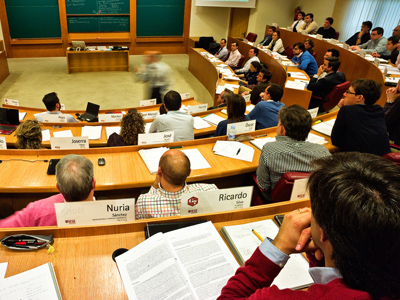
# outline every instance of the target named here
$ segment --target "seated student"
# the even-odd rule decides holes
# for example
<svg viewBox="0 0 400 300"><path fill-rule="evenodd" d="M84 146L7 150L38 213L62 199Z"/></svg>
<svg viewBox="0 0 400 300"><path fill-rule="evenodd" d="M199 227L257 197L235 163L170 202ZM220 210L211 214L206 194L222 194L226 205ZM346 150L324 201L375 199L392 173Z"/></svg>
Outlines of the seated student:
<svg viewBox="0 0 400 300"><path fill-rule="evenodd" d="M309 76L312 76L317 73L318 69L318 66L315 59L314 58L309 52L305 50L305 47L303 43L296 43L295 45L294 43L293 51L294 57L292 58L292 62L296 64L296 65L300 70L304 70Z"/></svg>
<svg viewBox="0 0 400 300"><path fill-rule="evenodd" d="M63 114L60 110L61 108L61 104L59 99L56 93L52 92L45 95L42 101L45 105L48 111L40 114L36 115L35 119L40 122L42 122L43 118L42 114ZM68 114L64 114L65 115L67 116L67 122L79 122L74 117Z"/></svg>
<svg viewBox="0 0 400 300"><path fill-rule="evenodd" d="M223 289L218 300L250 299L254 300L271 299L294 299L298 300L321 299L329 300L338 299L400 299L399 259L400 243L400 168L388 160L370 154L352 153L340 153L312 161L313 170L307 182L311 201L311 208L300 208L286 214L278 233L272 242L266 238L243 267L239 268ZM306 290L281 289L271 283L285 266L290 254L307 251L310 266L309 273L315 282Z"/></svg>
<svg viewBox="0 0 400 300"><path fill-rule="evenodd" d="M306 40L305 38L304 44L305 50L309 52L314 58L316 54L315 55L314 48L314 43L313 39L309 38L307 38Z"/></svg>
<svg viewBox="0 0 400 300"><path fill-rule="evenodd" d="M242 74L247 72L250 68L251 63L255 61L258 62L260 62L259 57L258 59L259 49L257 48L253 47L249 50L248 57L249 55L249 59L246 62L242 68L235 70L235 73L238 74ZM240 67L239 65L238 67Z"/></svg>
<svg viewBox="0 0 400 300"><path fill-rule="evenodd" d="M284 54L285 49L283 45L282 39L280 37L280 31L277 31L273 33L271 42L270 43L266 48L272 50L270 51L276 52L282 55Z"/></svg>
<svg viewBox="0 0 400 300"><path fill-rule="evenodd" d="M324 57L325 60L328 57L335 57L339 58L340 54L340 52L336 49L328 49L325 54Z"/></svg>
<svg viewBox="0 0 400 300"><path fill-rule="evenodd" d="M332 25L334 21L333 18L329 17L325 20L323 27L320 27L317 32L317 34L321 34L323 38L330 39L335 39L336 37L336 32L334 28L330 26Z"/></svg>
<svg viewBox="0 0 400 300"><path fill-rule="evenodd" d="M16 144L16 148L21 149L39 149L44 148L42 145L42 139L41 124L36 120L27 120L20 124L16 129L15 135L17 139Z"/></svg>
<svg viewBox="0 0 400 300"><path fill-rule="evenodd" d="M279 121L276 132L277 132L276 141L267 143L263 146L259 161L259 165L257 169L257 181L259 186L264 190L272 191L276 184L284 173L292 171L303 172L311 172L310 162L314 159L330 155L330 152L322 145L306 142L306 140L311 129L312 119L308 111L299 105L293 105L288 107L286 106L282 107L278 115Z"/></svg>
<svg viewBox="0 0 400 300"><path fill-rule="evenodd" d="M136 110L130 110L122 119L120 125L121 129L120 134L116 133L111 134L107 142L107 147L114 146L138 145L138 134L145 132L145 123L142 114L137 112Z"/></svg>
<svg viewBox="0 0 400 300"><path fill-rule="evenodd" d="M385 120L390 140L394 141L395 145L400 145L400 117L399 119L400 113L400 81L396 87L386 89L387 101L384 107L385 115Z"/></svg>
<svg viewBox="0 0 400 300"><path fill-rule="evenodd" d="M256 130L277 126L278 122L278 113L280 109L285 105L280 102L283 95L283 89L280 85L271 83L266 87L265 92L259 94L262 98L248 115L250 120L256 120Z"/></svg>
<svg viewBox="0 0 400 300"><path fill-rule="evenodd" d="M269 84L269 80L271 79L272 75L270 71L268 69L262 68L256 78L258 83L256 84L252 90L245 88L243 93L241 93L242 97L250 92L251 97L250 98L251 104L255 105L259 102L260 96L260 94L264 92L266 88Z"/></svg>
<svg viewBox="0 0 400 300"><path fill-rule="evenodd" d="M374 57L390 60L391 63L395 64L398 56L399 55L399 51L397 50L397 46L399 42L399 37L393 36L389 38L388 39L386 45L387 50L390 51L390 54L384 54L380 55L379 53L375 52L374 51L371 55Z"/></svg>
<svg viewBox="0 0 400 300"><path fill-rule="evenodd" d="M239 94L243 93L246 90L240 88L243 86L247 86L246 87L251 90L253 88L254 88L257 83L257 76L261 70L261 66L259 62L255 61L252 61L250 65L250 69L244 74L240 74L236 76L242 79L240 80L239 84L240 84L239 90Z"/></svg>
<svg viewBox="0 0 400 300"><path fill-rule="evenodd" d="M337 57L328 57L324 60L324 64L319 67L317 74L312 77L307 87L307 89L312 91L312 97L309 105L309 109L317 107L320 107L320 110L323 112L322 101L332 90L335 86L346 81L346 78L343 72L338 72L341 62ZM314 97L319 97L323 99L320 99ZM325 74L322 76L323 72Z"/></svg>
<svg viewBox="0 0 400 300"><path fill-rule="evenodd" d="M371 21L366 21L362 23L361 30L360 32L357 32L345 42L347 44L351 46L362 44L363 44L370 40L370 35L369 31L370 31L373 25Z"/></svg>
<svg viewBox="0 0 400 300"><path fill-rule="evenodd" d="M155 180L148 193L140 195L136 203L135 209L136 219L155 218L162 217L175 216L180 214L180 198L183 193L187 193L205 191L215 190L218 188L213 184L204 184L198 183L187 185L186 180L190 173L190 162L187 156L182 152L173 148L164 153L160 159L159 166Z"/></svg>
<svg viewBox="0 0 400 300"><path fill-rule="evenodd" d="M381 85L370 79L359 79L352 82L349 88L344 94L344 99L341 100L338 105L340 107L331 135L331 140L333 145L338 147L341 151L348 152L354 151L374 154L380 156L390 152L389 140L386 127L384 111L382 107L378 105L374 105L381 95Z"/></svg>
<svg viewBox="0 0 400 300"><path fill-rule="evenodd" d="M318 29L318 25L313 19L314 15L311 13L309 13L305 15L305 24L301 27L303 28L299 28L298 32L306 31L305 32L305 33L310 34L316 34L316 33Z"/></svg>
<svg viewBox="0 0 400 300"><path fill-rule="evenodd" d="M220 43L220 47L216 53L215 56L221 60L224 61L226 60L229 52L227 49L226 44L226 39L221 39Z"/></svg>
<svg viewBox="0 0 400 300"><path fill-rule="evenodd" d="M175 91L170 91L165 94L164 99L164 104L167 114L157 116L154 120L150 128L149 132L152 133L157 132L161 132L174 131L174 141L194 140L194 122L193 118L190 114L183 112L179 110L181 106L181 97L179 93Z"/></svg>
<svg viewBox="0 0 400 300"><path fill-rule="evenodd" d="M231 45L231 51L229 55L229 56L225 62L226 64L232 68L237 68L238 66L239 61L241 57L241 54L238 49L238 43L236 42L232 42Z"/></svg>
<svg viewBox="0 0 400 300"><path fill-rule="evenodd" d="M208 110L214 109L217 108L226 107L227 105L227 103L230 97L234 95L234 93L230 90L226 88L225 87L224 91L220 92L222 93L218 95L217 101L218 105L215 107L209 107Z"/></svg>
<svg viewBox="0 0 400 300"><path fill-rule="evenodd" d="M60 193L45 199L29 203L27 207L0 221L0 228L21 227L50 226L56 226L57 224L54 203L58 203L78 201L88 201L93 200L93 196L96 182L93 176L93 165L91 161L82 156L71 154L63 157L56 166L56 186Z"/></svg>
<svg viewBox="0 0 400 300"><path fill-rule="evenodd" d="M293 22L293 24L289 27L294 31L292 32L297 32L298 29L303 27L305 23L304 19L305 17L305 13L302 11L300 11L297 15L297 20Z"/></svg>
<svg viewBox="0 0 400 300"><path fill-rule="evenodd" d="M228 119L220 122L217 127L214 136L222 136L227 134L227 124L241 122L250 120L248 116L246 114L245 116L246 107L246 103L243 97L240 95L235 94L231 97L227 103L227 111Z"/></svg>
<svg viewBox="0 0 400 300"><path fill-rule="evenodd" d="M356 50L358 51L363 50L367 53L371 54L375 52L376 52L381 55L389 55L390 51L385 47L387 42L387 40L383 35L384 31L382 27L377 27L373 29L372 30L371 35L371 39L365 43L350 47L351 50Z"/></svg>
<svg viewBox="0 0 400 300"><path fill-rule="evenodd" d="M268 30L268 33L260 43L259 45L262 46L267 46L270 42L272 40L272 36L273 32L274 32L278 29L274 26L270 26Z"/></svg>

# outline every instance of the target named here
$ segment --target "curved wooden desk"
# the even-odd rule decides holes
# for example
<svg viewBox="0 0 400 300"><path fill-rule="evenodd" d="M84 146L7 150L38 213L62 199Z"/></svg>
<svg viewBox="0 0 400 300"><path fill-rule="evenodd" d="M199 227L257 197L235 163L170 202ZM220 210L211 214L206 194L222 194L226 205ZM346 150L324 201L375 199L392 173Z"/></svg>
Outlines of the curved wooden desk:
<svg viewBox="0 0 400 300"><path fill-rule="evenodd" d="M361 78L368 78L380 83L384 86L385 82L384 76L380 69L370 62L356 54L341 47L330 43L324 40L320 40L309 36L287 30L283 28L279 28L282 41L286 47L293 45L298 42L303 42L307 38L311 38L314 42L314 50L316 53L316 60L319 66L323 64L323 57L328 49L337 49L340 53L341 64L340 69L345 75L347 80L352 81ZM383 106L386 101L386 96L384 91L376 104Z"/></svg>
<svg viewBox="0 0 400 300"><path fill-rule="evenodd" d="M149 223L189 221L194 220L211 220L216 228L220 233L222 226L241 224L267 219L272 219L274 215L286 213L301 208L310 206L310 200L283 202L276 204L264 205L241 210L188 217L174 217L142 220L130 223L91 227L63 228L49 227L6 229L0 229L0 238L8 235L20 233L29 233L43 235L53 234L55 252L48 255L46 249L35 251L13 251L4 247L0 247L0 262L8 262L6 277L18 274L46 263L52 262L63 299L67 300L71 299L90 300L94 299L105 300L115 300L128 299L116 264L112 260L111 255L117 248L125 248L130 249L145 240L144 227Z"/></svg>

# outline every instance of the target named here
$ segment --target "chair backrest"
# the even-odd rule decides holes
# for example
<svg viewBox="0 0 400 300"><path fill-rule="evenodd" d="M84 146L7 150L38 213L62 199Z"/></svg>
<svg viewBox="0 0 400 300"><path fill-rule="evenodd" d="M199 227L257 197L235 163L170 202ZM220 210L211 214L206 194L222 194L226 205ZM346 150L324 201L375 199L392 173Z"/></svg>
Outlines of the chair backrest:
<svg viewBox="0 0 400 300"><path fill-rule="evenodd" d="M247 36L246 35L246 39L250 42L253 42L253 44L256 40L258 35L254 33L250 32L249 32Z"/></svg>
<svg viewBox="0 0 400 300"><path fill-rule="evenodd" d="M397 165L400 166L400 153L399 153L393 152L395 153L388 153L383 156L383 158L387 159L393 162Z"/></svg>
<svg viewBox="0 0 400 300"><path fill-rule="evenodd" d="M338 40L339 36L339 32L337 30L336 32L335 39Z"/></svg>
<svg viewBox="0 0 400 300"><path fill-rule="evenodd" d="M283 174L278 182L275 186L271 193L272 202L277 202L286 201L290 200L294 182L297 179L309 178L310 173L298 172L287 172Z"/></svg>
<svg viewBox="0 0 400 300"><path fill-rule="evenodd" d="M314 58L315 60L316 58L316 52L313 52L312 55Z"/></svg>
<svg viewBox="0 0 400 300"><path fill-rule="evenodd" d="M349 88L350 84L350 81L346 81L346 82L336 85L332 90L325 98L323 103L322 104L325 111L327 112L336 106L342 97L345 91Z"/></svg>
<svg viewBox="0 0 400 300"><path fill-rule="evenodd" d="M241 57L237 65L237 68L241 68L243 66L245 58L242 54Z"/></svg>
<svg viewBox="0 0 400 300"><path fill-rule="evenodd" d="M210 45L210 43L214 42L214 38L212 37L208 37L202 36L204 37L200 37L198 42L195 43L195 47L198 48L202 48L206 50L208 50Z"/></svg>
<svg viewBox="0 0 400 300"><path fill-rule="evenodd" d="M288 59L292 59L294 57L293 50L293 46L291 45L292 46L288 46L285 50L284 52Z"/></svg>

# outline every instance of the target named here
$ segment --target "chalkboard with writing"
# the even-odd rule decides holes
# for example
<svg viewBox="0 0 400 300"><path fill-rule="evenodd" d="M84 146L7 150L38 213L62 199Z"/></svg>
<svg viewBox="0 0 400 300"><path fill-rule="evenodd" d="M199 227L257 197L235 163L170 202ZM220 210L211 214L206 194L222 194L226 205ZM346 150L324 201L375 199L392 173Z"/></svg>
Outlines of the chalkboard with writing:
<svg viewBox="0 0 400 300"><path fill-rule="evenodd" d="M183 34L185 4L185 0L137 0L137 37L149 37L182 36Z"/></svg>
<svg viewBox="0 0 400 300"><path fill-rule="evenodd" d="M129 14L129 6L130 0L65 0L66 4L66 9L67 15L70 14Z"/></svg>
<svg viewBox="0 0 400 300"><path fill-rule="evenodd" d="M61 30L59 13L58 0L5 0L5 4L11 39L50 38L61 38Z"/></svg>
<svg viewBox="0 0 400 300"><path fill-rule="evenodd" d="M129 31L129 16L125 16L109 17L101 16L103 17L67 17L68 25L68 32L108 32Z"/></svg>

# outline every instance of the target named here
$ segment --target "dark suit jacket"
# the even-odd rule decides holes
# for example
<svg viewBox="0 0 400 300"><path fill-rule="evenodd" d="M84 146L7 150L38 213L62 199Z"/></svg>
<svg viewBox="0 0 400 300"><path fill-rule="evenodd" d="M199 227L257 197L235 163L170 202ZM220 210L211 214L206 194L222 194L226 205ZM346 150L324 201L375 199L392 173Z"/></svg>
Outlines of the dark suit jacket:
<svg viewBox="0 0 400 300"><path fill-rule="evenodd" d="M339 71L340 72L333 72L328 74L323 78L319 80L317 80L317 78L312 77L307 87L308 90L312 91L312 96L315 96L323 98L329 94L335 86L346 81L346 77L345 77L344 73Z"/></svg>

